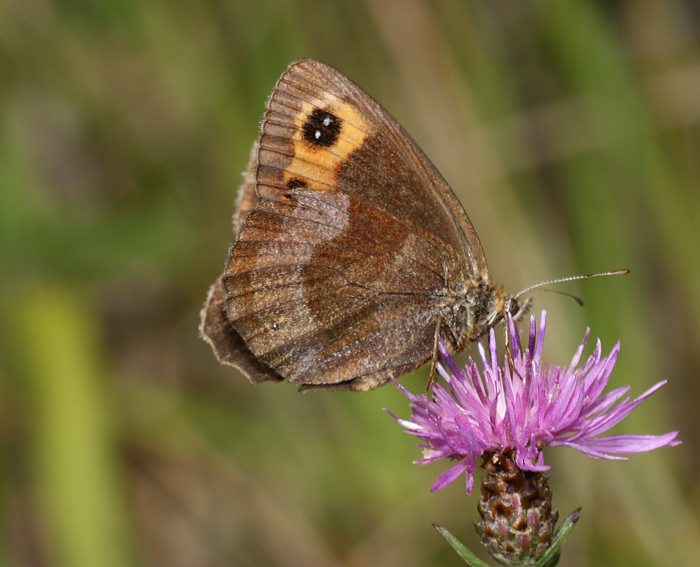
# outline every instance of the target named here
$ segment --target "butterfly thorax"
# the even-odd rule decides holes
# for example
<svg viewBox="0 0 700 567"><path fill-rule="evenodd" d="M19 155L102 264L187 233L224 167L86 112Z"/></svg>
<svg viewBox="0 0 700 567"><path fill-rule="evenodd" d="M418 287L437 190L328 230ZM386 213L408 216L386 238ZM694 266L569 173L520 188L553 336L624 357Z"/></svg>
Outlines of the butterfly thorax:
<svg viewBox="0 0 700 567"><path fill-rule="evenodd" d="M476 340L502 319L508 299L502 286L493 283L487 280L477 280L469 279L460 283L456 287L449 295L443 310L443 318L450 332L450 338L456 348L460 350L469 342Z"/></svg>

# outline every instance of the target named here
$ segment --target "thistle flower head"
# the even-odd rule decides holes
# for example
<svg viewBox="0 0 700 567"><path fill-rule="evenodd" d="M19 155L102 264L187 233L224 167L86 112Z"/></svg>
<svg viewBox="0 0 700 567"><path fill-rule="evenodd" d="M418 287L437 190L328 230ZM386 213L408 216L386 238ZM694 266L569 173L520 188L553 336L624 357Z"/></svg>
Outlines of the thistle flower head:
<svg viewBox="0 0 700 567"><path fill-rule="evenodd" d="M542 357L546 325L546 313L542 312L539 327L534 316L530 318L529 341L522 349L515 323L509 318L508 330L512 361L506 356L499 366L494 330L490 332L488 353L479 343L480 366L471 358L463 369L459 368L442 344L438 371L447 385L435 384L430 394L413 394L396 382L398 387L410 401L412 412L411 419L401 419L390 413L406 431L422 439L423 457L416 462L426 464L446 458L459 461L435 480L432 491L440 490L465 473L467 491L472 492L474 485L473 471L483 454L511 451L518 468L524 471L541 472L547 470L542 449L547 446L569 446L591 457L605 459L626 459L622 455L679 444L677 430L661 435L603 435L666 383L662 380L635 399L626 396L630 386L621 387L604 393L619 352L619 341L605 357L599 339L592 354L582 363L582 355L589 336L588 330L568 366L559 366L548 363Z"/></svg>

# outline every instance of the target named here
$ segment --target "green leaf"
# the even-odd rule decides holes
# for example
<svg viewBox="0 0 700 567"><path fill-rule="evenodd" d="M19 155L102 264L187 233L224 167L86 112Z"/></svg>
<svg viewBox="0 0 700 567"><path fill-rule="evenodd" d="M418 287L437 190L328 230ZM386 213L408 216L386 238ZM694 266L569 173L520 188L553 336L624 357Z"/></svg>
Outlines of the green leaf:
<svg viewBox="0 0 700 567"><path fill-rule="evenodd" d="M472 567L489 567L488 564L482 561L451 533L445 528L439 525L433 524L433 527L441 534L460 557L464 560L466 564Z"/></svg>
<svg viewBox="0 0 700 567"><path fill-rule="evenodd" d="M535 563L536 567L553 567L558 564L562 548L569 536L580 516L581 508L577 508L566 518L556 533L550 546L540 559Z"/></svg>

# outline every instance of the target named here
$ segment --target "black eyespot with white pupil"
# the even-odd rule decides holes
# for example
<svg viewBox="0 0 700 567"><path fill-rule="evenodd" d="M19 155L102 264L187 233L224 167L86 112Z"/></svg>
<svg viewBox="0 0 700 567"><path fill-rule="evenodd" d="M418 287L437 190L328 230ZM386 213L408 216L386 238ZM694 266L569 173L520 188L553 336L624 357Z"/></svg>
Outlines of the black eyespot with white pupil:
<svg viewBox="0 0 700 567"><path fill-rule="evenodd" d="M306 142L312 145L322 147L329 147L335 144L338 138L341 127L341 121L331 112L316 107L308 117L303 127L303 137Z"/></svg>

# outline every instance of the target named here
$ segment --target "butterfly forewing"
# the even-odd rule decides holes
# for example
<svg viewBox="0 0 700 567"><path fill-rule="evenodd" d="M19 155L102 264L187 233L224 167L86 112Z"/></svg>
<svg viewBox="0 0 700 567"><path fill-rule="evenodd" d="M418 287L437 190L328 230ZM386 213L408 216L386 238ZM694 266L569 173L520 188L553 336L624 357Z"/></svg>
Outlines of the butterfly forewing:
<svg viewBox="0 0 700 567"><path fill-rule="evenodd" d="M447 243L459 258L458 264L467 268L469 273L487 275L486 261L478 238L463 208L437 170L404 130L380 105L335 69L315 61L305 60L291 65L280 78L270 99L263 123L260 145L257 187L259 195L280 195L273 189L284 189L291 185L306 184L309 188L341 191L388 212L401 224L418 226ZM330 123L323 128L324 119ZM312 136L318 132L318 141Z"/></svg>

